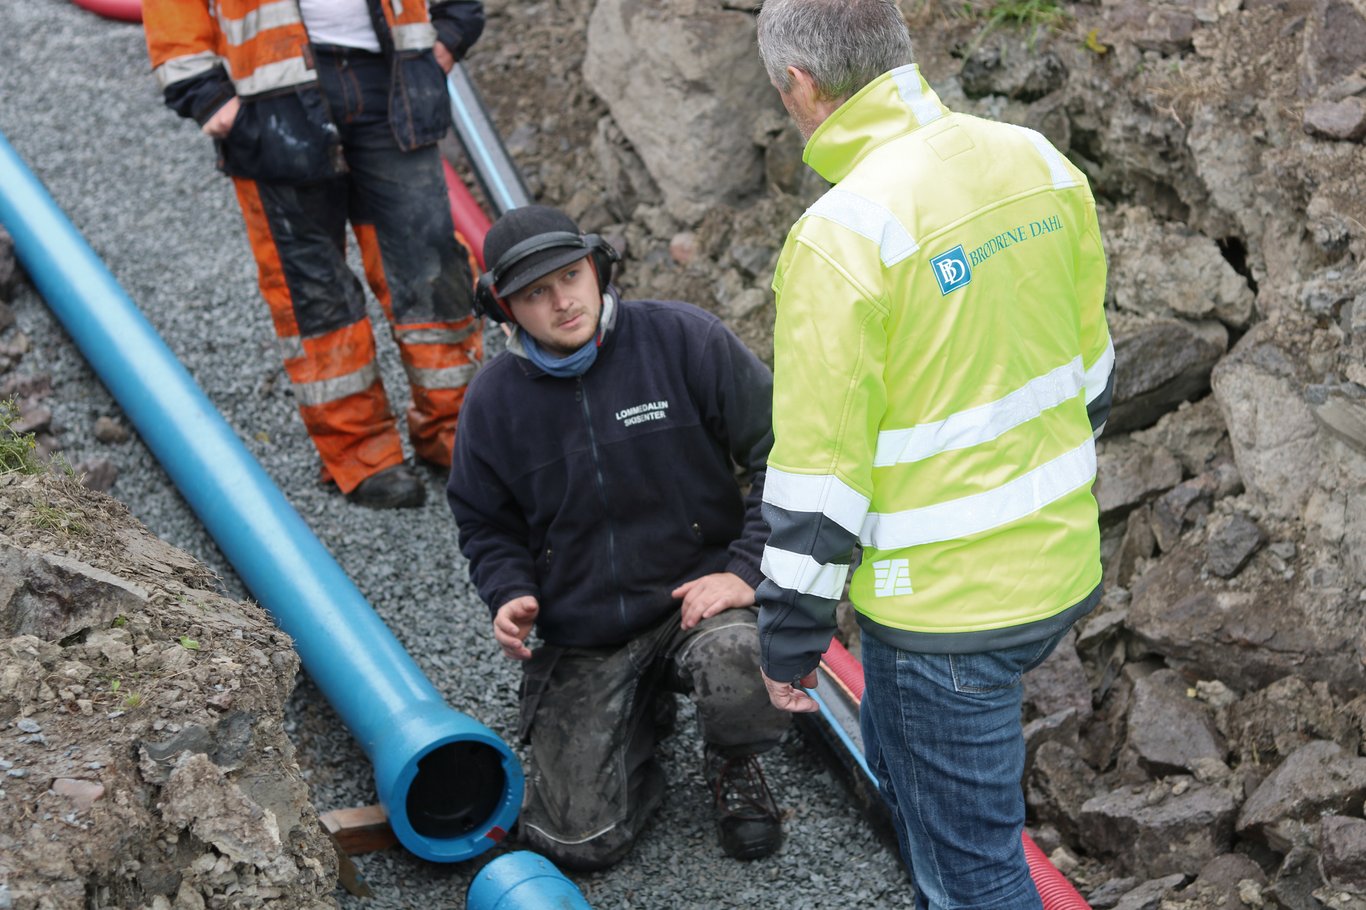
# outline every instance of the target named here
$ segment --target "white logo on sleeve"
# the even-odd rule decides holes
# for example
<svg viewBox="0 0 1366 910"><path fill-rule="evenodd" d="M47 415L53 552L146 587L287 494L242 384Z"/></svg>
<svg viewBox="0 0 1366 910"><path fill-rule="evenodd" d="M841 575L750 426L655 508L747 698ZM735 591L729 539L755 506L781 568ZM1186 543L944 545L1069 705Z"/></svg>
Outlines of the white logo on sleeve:
<svg viewBox="0 0 1366 910"><path fill-rule="evenodd" d="M909 561L905 559L876 561L873 565L875 580L875 597L884 597L908 595L913 593L909 569Z"/></svg>

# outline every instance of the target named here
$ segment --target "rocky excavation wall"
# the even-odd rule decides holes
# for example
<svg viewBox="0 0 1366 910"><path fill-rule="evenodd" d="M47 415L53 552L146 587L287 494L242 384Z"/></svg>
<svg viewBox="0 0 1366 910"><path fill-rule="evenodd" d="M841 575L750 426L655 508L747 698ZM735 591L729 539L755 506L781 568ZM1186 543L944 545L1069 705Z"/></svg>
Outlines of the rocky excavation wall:
<svg viewBox="0 0 1366 910"><path fill-rule="evenodd" d="M1035 838L1098 908L1366 907L1366 365L1366 0L1211 0L1069 3L1048 27L986 26L986 0L969 16L959 4L904 2L922 68L950 107L1040 129L1089 173L1099 201L1111 271L1108 303L1117 352L1117 406L1099 452L1108 592L1104 605L1028 684L1028 799ZM0 788L23 793L31 814L0 820L0 856L24 855L35 831L64 847L0 875L16 908L37 880L102 896L89 905L129 906L119 888L198 906L307 906L326 899L334 866L291 764L277 713L294 669L285 641L256 610L215 599L183 555L115 529L90 553L39 516L40 479L5 478L0 577L7 591L56 590L45 578L75 578L103 593L77 606L35 607L37 595L8 594L0 684ZM523 14L510 0L489 3L491 30L470 64L534 192L625 247L627 292L693 300L724 315L762 356L771 353L771 268L787 227L825 188L800 162L801 148L753 54L753 1L573 0L542 6L514 39L497 37ZM7 381L24 406L20 426L44 434L41 377ZM125 527L127 518L78 495L77 524ZM17 364L25 346L12 328L0 334L0 357ZM157 712L120 707L136 690Z"/></svg>

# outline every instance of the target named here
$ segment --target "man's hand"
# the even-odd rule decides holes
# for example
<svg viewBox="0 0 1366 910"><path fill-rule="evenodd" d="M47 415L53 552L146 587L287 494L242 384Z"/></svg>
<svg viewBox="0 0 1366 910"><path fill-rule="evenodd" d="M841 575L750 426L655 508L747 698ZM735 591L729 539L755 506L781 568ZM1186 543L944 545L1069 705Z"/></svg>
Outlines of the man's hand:
<svg viewBox="0 0 1366 910"><path fill-rule="evenodd" d="M526 595L514 599L502 605L497 611L493 622L495 638L508 658L519 660L528 660L533 653L525 646L525 639L530 633L539 610L537 597Z"/></svg>
<svg viewBox="0 0 1366 910"><path fill-rule="evenodd" d="M433 51L436 61L445 74L449 74L456 61L454 57L441 41L435 41L433 47Z"/></svg>
<svg viewBox="0 0 1366 910"><path fill-rule="evenodd" d="M681 625L684 630L690 629L703 620L731 608L752 606L755 602L755 590L738 576L728 571L704 576L685 583L672 591L672 597L682 600L682 618Z"/></svg>
<svg viewBox="0 0 1366 910"><path fill-rule="evenodd" d="M820 707L813 698L790 683L778 683L761 672L771 702L776 708L793 713L808 713L818 711ZM813 689L818 685L817 674L814 670L798 681L803 688Z"/></svg>
<svg viewBox="0 0 1366 910"><path fill-rule="evenodd" d="M215 139L222 139L229 133L237 116L240 106L240 102L238 96L233 96L217 110L201 128L202 132Z"/></svg>

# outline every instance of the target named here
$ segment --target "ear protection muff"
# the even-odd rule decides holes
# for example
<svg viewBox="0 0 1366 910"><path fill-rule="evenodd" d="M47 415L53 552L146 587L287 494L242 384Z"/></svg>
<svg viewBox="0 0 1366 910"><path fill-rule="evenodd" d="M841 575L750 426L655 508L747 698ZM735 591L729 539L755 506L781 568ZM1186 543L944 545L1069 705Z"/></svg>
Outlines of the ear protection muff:
<svg viewBox="0 0 1366 910"><path fill-rule="evenodd" d="M549 249L581 249L591 257L600 292L605 292L613 276L614 266L620 262L620 254L599 234L582 235L566 231L553 231L531 237L514 245L505 252L492 267L481 275L476 285L473 303L475 312L496 323L515 322L509 306L497 293L496 288L516 265L528 257Z"/></svg>

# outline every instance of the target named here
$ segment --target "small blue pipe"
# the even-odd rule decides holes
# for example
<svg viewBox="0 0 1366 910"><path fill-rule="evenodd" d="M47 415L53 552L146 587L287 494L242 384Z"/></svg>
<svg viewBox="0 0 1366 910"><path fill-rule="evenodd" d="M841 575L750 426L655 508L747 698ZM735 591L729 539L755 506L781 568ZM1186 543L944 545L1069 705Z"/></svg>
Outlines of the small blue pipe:
<svg viewBox="0 0 1366 910"><path fill-rule="evenodd" d="M489 862L473 880L467 892L466 910L591 910L581 891L548 860L533 852L519 851L505 854Z"/></svg>
<svg viewBox="0 0 1366 910"><path fill-rule="evenodd" d="M252 593L293 640L305 668L373 762L378 797L400 842L417 856L441 863L469 859L494 845L512 825L520 808L525 783L520 763L508 747L486 726L448 707L377 614L235 434L7 140L0 133L0 221L8 230L28 275Z"/></svg>
<svg viewBox="0 0 1366 910"><path fill-rule="evenodd" d="M495 128L479 93L462 65L458 61L448 74L447 79L455 135L471 164L482 189L492 208L495 219L509 211L530 204L530 195L498 132Z"/></svg>

